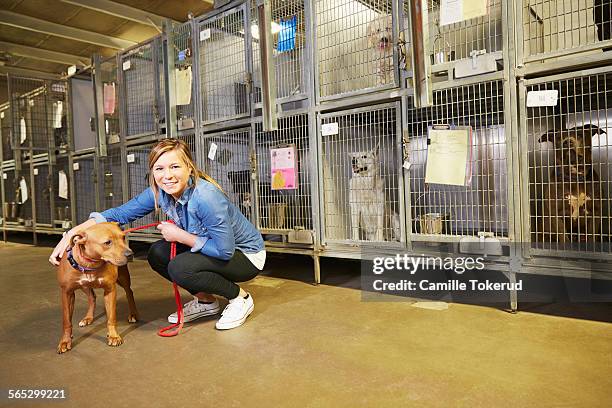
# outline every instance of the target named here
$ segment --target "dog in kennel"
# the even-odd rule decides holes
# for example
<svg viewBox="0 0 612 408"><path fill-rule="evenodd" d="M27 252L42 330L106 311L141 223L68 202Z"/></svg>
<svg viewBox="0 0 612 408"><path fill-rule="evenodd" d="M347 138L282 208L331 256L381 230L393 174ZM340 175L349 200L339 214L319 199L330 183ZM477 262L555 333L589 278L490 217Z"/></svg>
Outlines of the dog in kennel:
<svg viewBox="0 0 612 408"><path fill-rule="evenodd" d="M554 163L551 167L549 174L549 183L544 185L542 201L540 206L539 229L542 233L541 242L596 242L600 240L601 206L600 193L601 189L599 176L592 163L592 138L597 135L606 134L601 128L591 124L560 130L550 131L539 138L539 143L552 142L554 151Z"/></svg>
<svg viewBox="0 0 612 408"><path fill-rule="evenodd" d="M349 153L351 160L351 177L349 183L349 199L351 222L351 237L352 241L364 240L369 241L400 241L400 222L398 214L392 211L385 198L385 180L381 175L379 169L381 165L379 157L379 146L374 149L366 151Z"/></svg>
<svg viewBox="0 0 612 408"><path fill-rule="evenodd" d="M376 75L376 85L384 85L393 81L393 49L394 45L393 41L392 18L390 15L381 15L370 22L367 27L367 32L368 46L373 54L373 65Z"/></svg>

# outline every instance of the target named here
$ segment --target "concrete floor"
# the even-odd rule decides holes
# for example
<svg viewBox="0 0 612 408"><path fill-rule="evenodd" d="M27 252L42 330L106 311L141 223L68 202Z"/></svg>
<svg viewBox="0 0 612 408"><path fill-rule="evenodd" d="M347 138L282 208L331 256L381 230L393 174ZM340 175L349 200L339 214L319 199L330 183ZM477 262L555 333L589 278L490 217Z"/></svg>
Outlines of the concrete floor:
<svg viewBox="0 0 612 408"><path fill-rule="evenodd" d="M126 323L127 307L122 291L118 302L119 328L125 342L119 349L106 346L102 298L98 298L97 318L91 327L75 329L73 350L63 356L55 353L61 329L59 294L54 271L47 261L51 248L0 242L1 351L0 388L66 388L69 399L53 404L20 403L13 406L94 407L209 407L213 406L288 407L612 407L612 326L609 322L555 316L530 311L514 315L492 307L452 304L445 310L426 310L408 302L362 302L359 290L335 283L358 278L358 264L327 259L322 268L334 285L312 286L308 258L291 257L272 259L264 275L244 285L253 295L256 309L244 326L223 333L214 329L215 319L204 319L188 325L177 338L160 338L156 333L174 307L171 285L152 272L143 258L130 264L134 292L142 321L135 325ZM85 313L85 295L78 293L74 324ZM596 313L612 316L610 306L599 305ZM551 313L559 314L560 309L548 304ZM8 406L5 398L0 406Z"/></svg>

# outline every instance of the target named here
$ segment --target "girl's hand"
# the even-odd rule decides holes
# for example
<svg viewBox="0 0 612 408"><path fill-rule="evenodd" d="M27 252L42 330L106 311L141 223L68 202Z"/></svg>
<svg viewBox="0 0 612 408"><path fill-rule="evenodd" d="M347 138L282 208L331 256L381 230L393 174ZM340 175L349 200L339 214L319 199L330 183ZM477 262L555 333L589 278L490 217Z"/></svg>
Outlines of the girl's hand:
<svg viewBox="0 0 612 408"><path fill-rule="evenodd" d="M185 243L186 237L191 235L176 225L171 223L165 222L161 222L156 228L161 232L163 237L166 241L171 242Z"/></svg>
<svg viewBox="0 0 612 408"><path fill-rule="evenodd" d="M63 237L54 249L49 259L50 263L55 266L59 266L60 262L70 243L72 238L74 235L71 229L69 232L65 233Z"/></svg>

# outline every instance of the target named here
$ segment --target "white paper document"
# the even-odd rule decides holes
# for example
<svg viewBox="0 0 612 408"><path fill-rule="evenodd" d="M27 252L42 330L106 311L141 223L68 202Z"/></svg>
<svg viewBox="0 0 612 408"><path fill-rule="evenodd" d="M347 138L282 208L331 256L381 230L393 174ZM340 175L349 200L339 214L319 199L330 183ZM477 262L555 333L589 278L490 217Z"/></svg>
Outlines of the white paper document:
<svg viewBox="0 0 612 408"><path fill-rule="evenodd" d="M28 188L26 180L24 177L22 177L19 184L20 188L21 202L22 204L26 202L28 199Z"/></svg>
<svg viewBox="0 0 612 408"><path fill-rule="evenodd" d="M208 155L207 157L211 160L215 160L216 150L217 152L218 145L213 142L211 142L209 150Z"/></svg>
<svg viewBox="0 0 612 408"><path fill-rule="evenodd" d="M429 131L429 138L430 142L427 152L427 156L425 182L430 183L463 186L468 185L471 177L470 171L471 159L471 129L467 128L457 129L435 129L431 128Z"/></svg>
<svg viewBox="0 0 612 408"><path fill-rule="evenodd" d="M487 14L487 10L488 0L441 0L440 7L440 26L452 24L477 17L482 16Z"/></svg>
<svg viewBox="0 0 612 408"><path fill-rule="evenodd" d="M176 105L189 105L191 101L192 79L192 71L190 66L185 69L175 69L176 85Z"/></svg>
<svg viewBox="0 0 612 408"><path fill-rule="evenodd" d="M66 174L62 169L60 172L59 170L59 184L58 193L59 197L64 199L68 199L68 182Z"/></svg>
<svg viewBox="0 0 612 408"><path fill-rule="evenodd" d="M22 117L20 120L20 144L23 144L25 141L27 137L27 131L25 118Z"/></svg>
<svg viewBox="0 0 612 408"><path fill-rule="evenodd" d="M58 101L53 103L53 128L57 129L62 127L63 104L63 102L62 101Z"/></svg>

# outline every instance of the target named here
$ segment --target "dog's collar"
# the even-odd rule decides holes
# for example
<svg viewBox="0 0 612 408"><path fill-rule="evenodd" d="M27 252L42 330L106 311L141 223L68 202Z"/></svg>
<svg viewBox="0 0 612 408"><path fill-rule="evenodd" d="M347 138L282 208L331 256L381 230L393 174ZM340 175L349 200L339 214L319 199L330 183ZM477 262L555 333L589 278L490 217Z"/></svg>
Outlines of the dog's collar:
<svg viewBox="0 0 612 408"><path fill-rule="evenodd" d="M72 252L72 248L70 248L67 252L67 258L72 267L77 270L83 273L86 273L90 271L94 271L98 269L99 268L90 268L79 265L77 261L75 260L73 255Z"/></svg>

